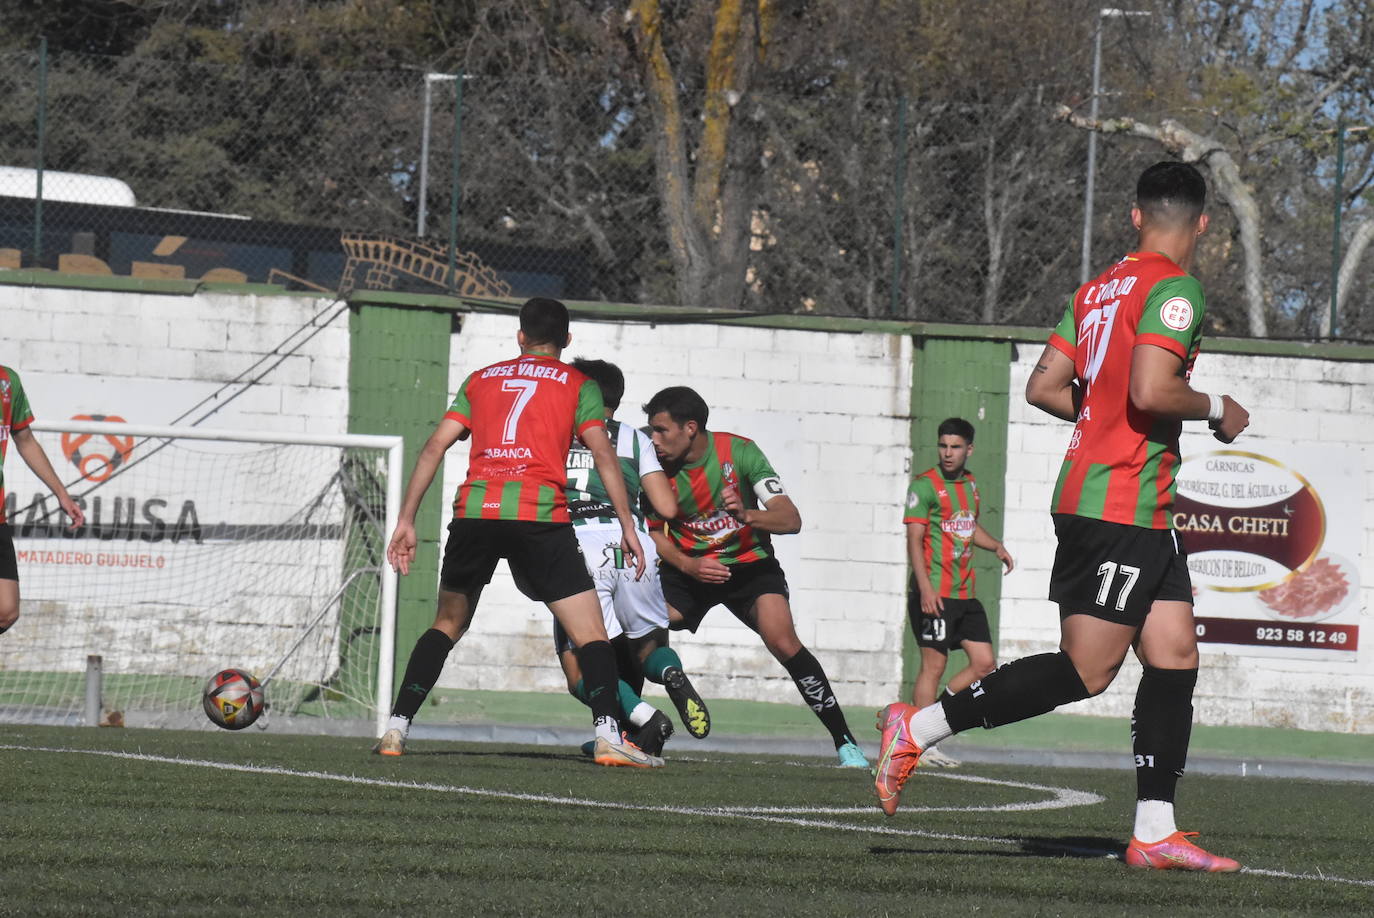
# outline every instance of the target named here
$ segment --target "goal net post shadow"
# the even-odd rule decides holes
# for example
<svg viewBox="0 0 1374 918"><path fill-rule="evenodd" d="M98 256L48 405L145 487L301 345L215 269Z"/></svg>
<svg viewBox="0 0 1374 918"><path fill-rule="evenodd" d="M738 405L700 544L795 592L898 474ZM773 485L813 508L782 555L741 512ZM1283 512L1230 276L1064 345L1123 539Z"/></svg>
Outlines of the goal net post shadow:
<svg viewBox="0 0 1374 918"><path fill-rule="evenodd" d="M87 656L100 655L103 719L133 726L210 727L201 710L200 693L209 676L226 667L244 668L267 683L268 723L288 719L292 729L340 732L362 720L380 734L389 711L393 684L396 576L385 560L386 539L395 527L401 498L403 441L399 436L327 435L76 421L36 421L31 428L86 518L86 525L73 531L52 494L21 461L6 463L5 507L19 561L21 618L0 640L0 721L75 724L90 721L86 682Z"/></svg>

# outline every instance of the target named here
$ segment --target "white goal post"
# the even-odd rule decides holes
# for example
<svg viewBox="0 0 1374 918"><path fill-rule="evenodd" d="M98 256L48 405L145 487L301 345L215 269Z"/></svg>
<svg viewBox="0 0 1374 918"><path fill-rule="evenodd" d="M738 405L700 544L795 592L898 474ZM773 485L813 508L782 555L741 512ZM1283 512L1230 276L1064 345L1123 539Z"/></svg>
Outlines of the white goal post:
<svg viewBox="0 0 1374 918"><path fill-rule="evenodd" d="M385 540L395 526L402 494L402 440L399 436L327 435L140 425L93 420L39 421L31 426L55 469L87 516L86 526L73 532L49 490L13 454L5 469L6 514L14 536L20 579L21 619L0 638L0 722L90 723L88 657L102 680L96 705L102 722L137 726L208 728L200 703L201 687L212 674L228 666L246 669L265 683L269 708L263 725L280 719L301 730L338 730L363 719L380 735L392 700L397 577L385 560Z"/></svg>

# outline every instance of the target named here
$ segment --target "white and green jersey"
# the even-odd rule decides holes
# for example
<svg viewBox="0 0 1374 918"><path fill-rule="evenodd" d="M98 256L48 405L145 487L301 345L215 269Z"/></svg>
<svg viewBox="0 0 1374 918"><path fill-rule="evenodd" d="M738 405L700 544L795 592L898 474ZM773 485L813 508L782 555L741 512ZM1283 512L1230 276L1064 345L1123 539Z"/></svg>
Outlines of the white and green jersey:
<svg viewBox="0 0 1374 918"><path fill-rule="evenodd" d="M567 482L565 489L569 512L575 527L619 528L619 523L601 477L595 467L591 451L575 440L567 458ZM631 510L638 530L647 532L641 503L643 496L642 479L650 473L663 471L649 438L636 428L613 419L607 419L606 429L620 461Z"/></svg>

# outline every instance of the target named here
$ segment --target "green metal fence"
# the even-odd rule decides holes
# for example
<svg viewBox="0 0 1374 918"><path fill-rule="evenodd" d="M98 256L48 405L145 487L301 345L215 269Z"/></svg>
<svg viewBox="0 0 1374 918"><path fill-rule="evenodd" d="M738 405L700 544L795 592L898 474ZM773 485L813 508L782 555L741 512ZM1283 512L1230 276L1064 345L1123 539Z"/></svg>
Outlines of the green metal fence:
<svg viewBox="0 0 1374 918"><path fill-rule="evenodd" d="M937 86L919 98L864 90L750 97L737 107L726 183L698 218L706 277L692 288L672 250L675 220L655 146L659 128L638 96L615 84L567 86L535 73L502 76L272 69L191 61L103 57L38 49L0 55L0 266L336 289L354 287L732 308L765 313L803 313L1041 326L1055 322L1077 281L1085 212L1096 271L1124 252L1134 240L1127 216L1134 177L1147 163L1168 156L1157 144L1116 133L1099 138L1093 208L1085 208L1087 133L1053 116L1063 100L1082 107L1084 87L1039 85L993 95ZM1243 163L1262 191L1268 334L1279 336L1374 336L1374 291L1367 270L1337 270L1348 252L1369 242L1369 132L1348 124L1320 148L1294 138L1316 170L1310 187L1265 194L1265 161ZM1245 336L1244 262L1227 202L1213 204L1213 228L1194 268L1207 287L1214 331ZM1148 110L1118 96L1104 97L1102 116ZM1338 150L1355 171L1333 177Z"/></svg>

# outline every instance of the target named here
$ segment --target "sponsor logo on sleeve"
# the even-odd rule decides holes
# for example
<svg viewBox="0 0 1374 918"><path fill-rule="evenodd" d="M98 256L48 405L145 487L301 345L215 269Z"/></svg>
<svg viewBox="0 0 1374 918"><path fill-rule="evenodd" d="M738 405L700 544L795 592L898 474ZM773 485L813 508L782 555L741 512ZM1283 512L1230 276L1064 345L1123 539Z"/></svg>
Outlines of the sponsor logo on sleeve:
<svg viewBox="0 0 1374 918"><path fill-rule="evenodd" d="M1172 297L1160 306L1160 318L1166 326L1176 331L1183 331L1191 326L1193 319L1193 306L1185 297Z"/></svg>

